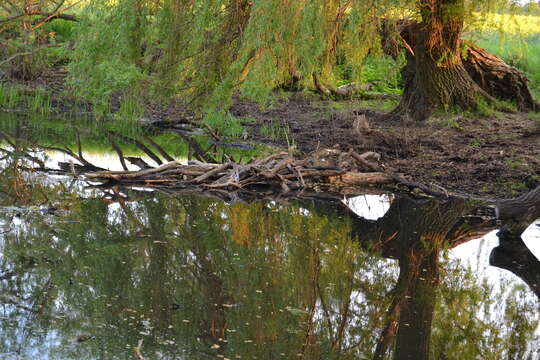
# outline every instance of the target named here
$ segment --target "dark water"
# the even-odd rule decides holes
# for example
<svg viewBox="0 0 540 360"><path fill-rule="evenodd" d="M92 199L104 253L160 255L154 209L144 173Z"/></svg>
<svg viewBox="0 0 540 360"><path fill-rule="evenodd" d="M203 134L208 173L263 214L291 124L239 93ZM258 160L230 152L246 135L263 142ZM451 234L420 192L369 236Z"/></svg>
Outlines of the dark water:
<svg viewBox="0 0 540 360"><path fill-rule="evenodd" d="M348 205L338 199L305 198L226 203L214 198L115 187L97 188L81 180L23 171L13 153L1 161L0 192L0 359L373 359L375 353L386 354L380 359L539 359L539 305L538 296L539 262L523 243L501 246L492 231L497 225L476 214L480 204L453 201L416 200L391 194L350 197ZM540 243L540 238L534 224L525 236L526 244ZM103 151L97 151L96 161L104 161ZM489 254L499 267L489 266ZM50 153L52 163L58 156Z"/></svg>

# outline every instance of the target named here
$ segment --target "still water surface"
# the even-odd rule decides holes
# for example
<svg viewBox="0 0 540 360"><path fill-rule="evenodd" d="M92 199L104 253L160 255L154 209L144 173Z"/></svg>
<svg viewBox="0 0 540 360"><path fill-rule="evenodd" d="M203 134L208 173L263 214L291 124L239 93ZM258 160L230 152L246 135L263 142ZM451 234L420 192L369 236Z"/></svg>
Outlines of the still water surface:
<svg viewBox="0 0 540 360"><path fill-rule="evenodd" d="M494 225L475 215L476 203L417 200L393 194L374 194L328 199L308 198L226 202L213 198L116 187L102 188L70 177L30 174L15 167L13 158L3 158L0 191L0 359L373 359L376 354L386 354L380 359L539 359L539 224L532 224L521 243L510 248L499 246ZM100 151L86 158L108 167L116 167L113 155ZM513 272L489 265L490 254L503 267L515 266ZM52 166L64 155L48 152L48 164Z"/></svg>

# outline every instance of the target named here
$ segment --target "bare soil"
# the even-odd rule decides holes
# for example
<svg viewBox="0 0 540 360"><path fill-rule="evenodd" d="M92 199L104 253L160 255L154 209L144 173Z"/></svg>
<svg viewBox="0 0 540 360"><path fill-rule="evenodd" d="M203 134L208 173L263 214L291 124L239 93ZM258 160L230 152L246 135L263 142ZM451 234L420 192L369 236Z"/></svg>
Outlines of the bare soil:
<svg viewBox="0 0 540 360"><path fill-rule="evenodd" d="M282 101L268 109L261 109L258 104L238 100L231 110L234 115L244 118L250 141L272 145L281 148L294 147L304 154L323 148L353 149L357 152L374 151L381 154L380 165L391 171L401 174L414 181L435 186L452 192L473 194L485 197L512 197L534 188L540 184L540 120L523 113L496 113L484 117L443 114L425 122L411 123L391 122L384 119L385 112L368 108L360 101L335 102L318 100L304 95L295 95L287 100ZM370 132L354 130L355 120L364 114L369 122Z"/></svg>

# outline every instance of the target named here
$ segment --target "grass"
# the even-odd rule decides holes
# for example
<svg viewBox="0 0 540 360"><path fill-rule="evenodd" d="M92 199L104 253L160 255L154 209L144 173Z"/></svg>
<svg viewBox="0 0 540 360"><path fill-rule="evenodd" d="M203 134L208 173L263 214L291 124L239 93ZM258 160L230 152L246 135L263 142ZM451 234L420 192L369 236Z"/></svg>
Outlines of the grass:
<svg viewBox="0 0 540 360"><path fill-rule="evenodd" d="M362 106L364 108L372 109L374 110L389 111L393 109L399 104L399 100L388 99L384 99L386 100L360 100L359 102Z"/></svg>
<svg viewBox="0 0 540 360"><path fill-rule="evenodd" d="M17 108L22 99L22 95L20 91L17 87L4 84L0 84L0 104L3 108L12 109Z"/></svg>
<svg viewBox="0 0 540 360"><path fill-rule="evenodd" d="M22 121L27 129L25 133L25 140L29 142L47 146L66 146L75 151L77 150L77 134L80 135L83 151L95 154L115 154L108 139L108 132L112 130L125 136L144 141L140 136L145 135L150 137L172 156L176 158L187 158L189 151L189 145L176 134L168 132L163 133L144 130L138 127L139 134L134 135L134 129L121 128L116 121L107 121L97 122L91 118L66 118L58 117L50 118L37 114L23 120L14 113L0 113L0 131L10 134L15 134L20 127ZM203 136L195 136L194 140L204 149L208 151L216 160L224 156L233 159L247 161L269 151L263 146L257 146L252 150L239 149L234 147L217 147L210 144L211 139ZM119 139L114 139L126 156L144 156L143 152L134 145Z"/></svg>
<svg viewBox="0 0 540 360"><path fill-rule="evenodd" d="M482 20L472 24L473 31L490 32L497 32L502 34L506 34L510 36L528 36L540 33L540 16L535 15L517 14L510 14L491 13L487 14L477 14L478 18Z"/></svg>
<svg viewBox="0 0 540 360"><path fill-rule="evenodd" d="M497 33L492 33L478 41L478 45L499 56L509 64L525 72L530 80L530 87L535 91L536 95L540 95L540 33L535 34L512 41L505 36Z"/></svg>
<svg viewBox="0 0 540 360"><path fill-rule="evenodd" d="M50 96L45 92L38 89L28 94L17 86L6 84L0 84L0 107L12 110L21 109L28 110L30 113L35 114L45 115L50 113L52 109Z"/></svg>
<svg viewBox="0 0 540 360"><path fill-rule="evenodd" d="M290 138L289 134L290 132L288 126L282 125L279 120L274 120L269 123L263 124L260 130L260 134L273 140L277 140L284 139L286 140Z"/></svg>
<svg viewBox="0 0 540 360"><path fill-rule="evenodd" d="M406 62L404 56L400 56L396 59L385 55L379 55L375 56L368 56L365 60L362 71L362 82L373 84L371 91L400 94L402 90L402 83L401 70Z"/></svg>
<svg viewBox="0 0 540 360"><path fill-rule="evenodd" d="M51 113L51 101L50 96L44 93L40 92L36 92L35 94L27 98L27 104L29 109L32 113L37 114L45 115Z"/></svg>
<svg viewBox="0 0 540 360"><path fill-rule="evenodd" d="M144 109L142 105L135 98L131 97L127 97L122 99L120 103L119 110L113 114L112 113L112 118L117 121L112 122L115 124L116 130L126 135L131 136L136 136L140 134L140 130L139 121L144 113Z"/></svg>

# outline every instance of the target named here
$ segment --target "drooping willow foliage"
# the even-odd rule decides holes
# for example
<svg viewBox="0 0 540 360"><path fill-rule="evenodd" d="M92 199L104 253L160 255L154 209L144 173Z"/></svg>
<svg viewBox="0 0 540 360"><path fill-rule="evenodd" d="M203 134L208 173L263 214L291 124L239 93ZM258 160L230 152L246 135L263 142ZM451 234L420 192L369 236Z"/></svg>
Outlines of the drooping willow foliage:
<svg viewBox="0 0 540 360"><path fill-rule="evenodd" d="M360 80L362 63L367 54L380 52L380 25L384 21L417 16L417 2L392 0L118 0L92 0L86 8L71 66L72 83L79 92L93 101L105 100L114 93L151 97L155 99L180 99L194 108L214 114L226 109L236 91L249 98L262 100L275 88L303 88L313 86L313 74L331 87L339 79L350 81ZM472 16L473 12L492 8L502 0L464 1L463 14L477 21L482 16Z"/></svg>
<svg viewBox="0 0 540 360"><path fill-rule="evenodd" d="M387 14L389 8L380 6L381 0L363 1L341 0L267 0L263 1L235 0L119 0L115 2L96 0L86 8L85 21L80 27L80 41L75 51L71 72L74 85L85 95L94 100L118 91L127 91L168 98L177 97L197 106L220 108L229 103L234 90L239 90L245 96L259 100L277 87L304 87L312 85L314 73L323 81L331 84L345 71L349 80L358 80L363 57L379 47L378 25Z"/></svg>

